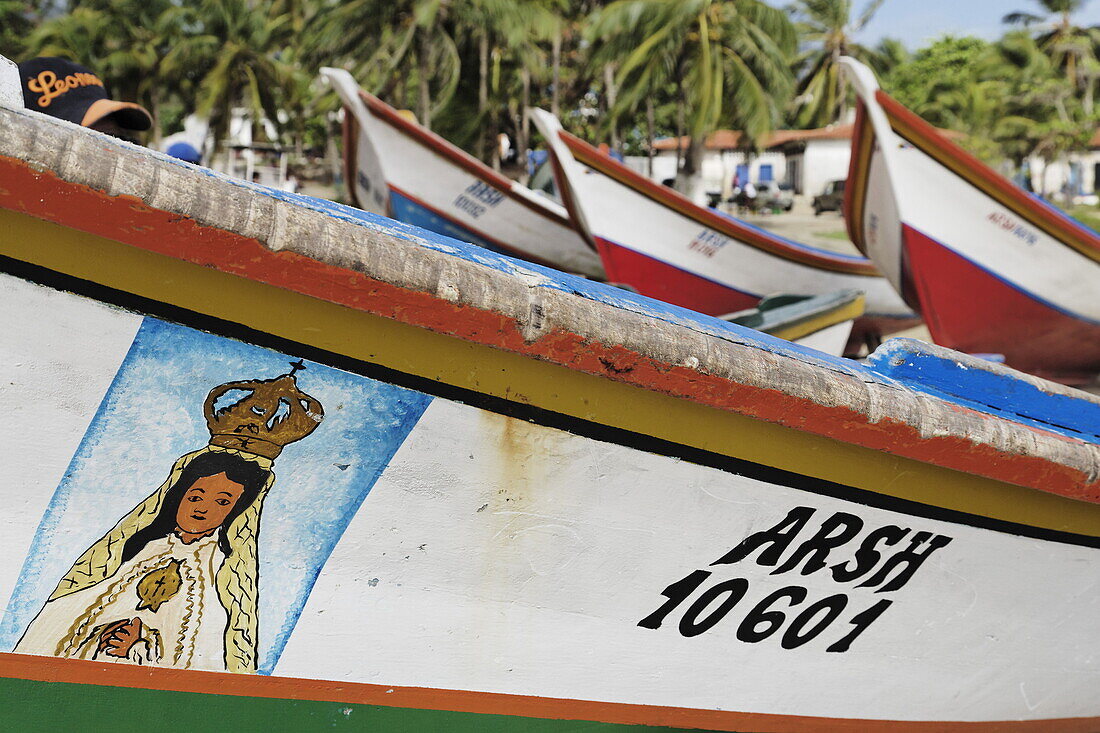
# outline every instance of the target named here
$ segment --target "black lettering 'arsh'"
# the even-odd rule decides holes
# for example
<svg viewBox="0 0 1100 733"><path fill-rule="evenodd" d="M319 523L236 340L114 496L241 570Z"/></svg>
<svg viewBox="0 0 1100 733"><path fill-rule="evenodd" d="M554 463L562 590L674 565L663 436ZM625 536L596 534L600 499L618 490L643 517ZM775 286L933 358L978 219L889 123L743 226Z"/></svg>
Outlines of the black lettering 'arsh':
<svg viewBox="0 0 1100 733"><path fill-rule="evenodd" d="M952 538L941 535L935 535L925 530L914 535L910 542L910 546L890 557L873 576L856 587L874 587L884 582L896 568L902 567L901 571L888 582L876 589L877 593L887 592L899 589L905 585L928 557L936 550L950 543ZM928 540L928 545L918 553L917 548Z"/></svg>
<svg viewBox="0 0 1100 733"><path fill-rule="evenodd" d="M866 578L857 588L876 588L876 592L890 592L902 588L934 551L949 544L953 538L923 530L911 536L909 546L890 555L883 548L896 546L913 530L895 525L888 525L869 530L855 550L844 549L864 531L865 521L852 513L835 512L823 520L813 534L800 542L795 542L813 519L816 510L812 507L800 506L791 509L784 518L770 528L751 534L711 565L716 566L736 563L747 559L759 551L755 561L759 566L778 566L769 574L780 575L797 569L801 575L810 575L828 567L835 582L844 583Z"/></svg>
<svg viewBox="0 0 1100 733"><path fill-rule="evenodd" d="M757 564L767 566L776 565L792 541L805 526L815 511L812 507L796 507L788 512L787 516L772 528L750 535L711 565L731 564L743 560L760 547L770 545L757 559Z"/></svg>

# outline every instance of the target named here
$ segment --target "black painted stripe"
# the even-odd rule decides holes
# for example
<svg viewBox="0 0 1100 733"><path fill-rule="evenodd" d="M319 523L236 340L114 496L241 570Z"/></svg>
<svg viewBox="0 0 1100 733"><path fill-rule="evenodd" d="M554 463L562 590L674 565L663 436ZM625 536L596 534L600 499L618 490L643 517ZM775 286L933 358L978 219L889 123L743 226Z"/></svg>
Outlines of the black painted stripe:
<svg viewBox="0 0 1100 733"><path fill-rule="evenodd" d="M514 418L525 420L593 439L678 459L767 483L889 511L1040 540L1100 549L1100 537L1060 531L992 518L891 496L689 446L637 432L611 426L433 380L270 334L241 324L158 301L8 257L0 255L0 271L32 282L84 296L129 310L299 357L378 380Z"/></svg>

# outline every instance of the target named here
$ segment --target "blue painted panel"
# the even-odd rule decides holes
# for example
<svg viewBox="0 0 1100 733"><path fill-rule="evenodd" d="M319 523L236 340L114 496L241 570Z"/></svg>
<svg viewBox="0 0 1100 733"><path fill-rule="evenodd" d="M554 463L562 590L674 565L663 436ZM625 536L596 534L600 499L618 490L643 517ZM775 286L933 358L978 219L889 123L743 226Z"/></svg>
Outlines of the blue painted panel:
<svg viewBox="0 0 1100 733"><path fill-rule="evenodd" d="M941 352L955 353L932 347L915 339L889 339L868 360L868 365L876 372L923 392L1035 427L1092 442L1100 442L1100 402L1091 401L1083 393L1080 398L1046 392L1026 381L985 369L971 361L965 365L952 358L945 358Z"/></svg>
<svg viewBox="0 0 1100 733"><path fill-rule="evenodd" d="M774 176L773 169L773 165L769 164L762 164L759 168L759 182L771 182Z"/></svg>
<svg viewBox="0 0 1100 733"><path fill-rule="evenodd" d="M502 249L452 220L439 215L409 198L391 190L391 206L397 220L449 237L472 243L498 253L505 253Z"/></svg>

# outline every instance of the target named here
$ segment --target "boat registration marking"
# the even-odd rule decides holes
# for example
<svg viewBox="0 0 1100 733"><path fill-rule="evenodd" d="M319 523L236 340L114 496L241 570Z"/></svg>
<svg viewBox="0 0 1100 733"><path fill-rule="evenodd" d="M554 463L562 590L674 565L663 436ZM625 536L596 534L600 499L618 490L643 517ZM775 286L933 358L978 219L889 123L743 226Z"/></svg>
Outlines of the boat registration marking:
<svg viewBox="0 0 1100 733"><path fill-rule="evenodd" d="M761 549L755 560L756 565L774 568L769 575L791 574L805 576L826 570L835 582L845 584L864 578L847 593L837 593L806 603L811 590L801 585L789 585L768 593L751 607L740 602L752 593L748 578L736 577L709 584L683 612L676 627L683 637L697 636L713 628L736 607L747 608L737 629L735 638L744 643L759 643L783 630L779 644L785 649L795 649L814 640L844 614L856 589L869 589L863 593L891 593L903 588L932 553L950 543L953 538L923 530L916 531L893 524L869 530L849 558L830 565L827 560L831 552L851 543L864 529L864 520L853 514L837 511L820 523L816 531L787 554L796 537L810 524L816 509L798 505L773 527L750 535L708 567L739 564ZM649 629L658 630L669 615L702 588L716 571L698 568L660 591L668 600L636 625ZM824 651L846 653L854 641L894 603L893 598L881 598L848 619L849 628ZM883 553L882 546L895 546L908 536L908 544L892 553Z"/></svg>
<svg viewBox="0 0 1100 733"><path fill-rule="evenodd" d="M704 229L688 245L689 250L696 251L707 257L712 257L720 250L730 243L730 239L715 232L708 229Z"/></svg>
<svg viewBox="0 0 1100 733"><path fill-rule="evenodd" d="M480 181L475 181L456 197L452 204L458 209L475 219L479 218L489 208L496 207L505 198L503 193Z"/></svg>
<svg viewBox="0 0 1100 733"><path fill-rule="evenodd" d="M988 220L998 226L1003 230L1010 232L1015 236L1030 245L1034 245L1038 242L1038 237L1036 233L1024 226L1012 217L999 212L990 212L987 217Z"/></svg>

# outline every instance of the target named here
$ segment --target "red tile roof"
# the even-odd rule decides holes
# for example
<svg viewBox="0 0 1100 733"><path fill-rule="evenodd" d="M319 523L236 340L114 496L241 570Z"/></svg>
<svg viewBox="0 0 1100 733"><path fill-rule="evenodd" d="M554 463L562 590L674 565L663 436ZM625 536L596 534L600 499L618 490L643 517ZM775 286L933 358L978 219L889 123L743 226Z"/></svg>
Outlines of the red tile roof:
<svg viewBox="0 0 1100 733"><path fill-rule="evenodd" d="M763 143L762 148L771 148L790 142L812 140L850 140L853 132L853 124L845 124L810 130L774 130ZM715 150L736 149L740 143L741 133L733 130L724 129L716 131L707 137L706 148ZM653 146L657 150L676 150L676 138L665 138L656 141ZM680 138L680 145L686 149L690 138L685 136Z"/></svg>

